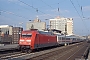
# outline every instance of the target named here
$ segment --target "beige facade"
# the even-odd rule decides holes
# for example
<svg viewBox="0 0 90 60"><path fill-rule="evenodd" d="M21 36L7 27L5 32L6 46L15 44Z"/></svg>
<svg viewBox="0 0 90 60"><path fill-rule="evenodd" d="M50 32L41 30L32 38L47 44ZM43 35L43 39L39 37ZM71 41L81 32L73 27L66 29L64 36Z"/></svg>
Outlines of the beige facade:
<svg viewBox="0 0 90 60"><path fill-rule="evenodd" d="M50 29L54 29L61 30L63 34L64 34L66 31L68 35L72 35L73 33L73 19L71 18L62 18L58 17L54 19L50 19L49 21L50 25Z"/></svg>
<svg viewBox="0 0 90 60"><path fill-rule="evenodd" d="M89 35L87 37L90 41L90 35Z"/></svg>
<svg viewBox="0 0 90 60"><path fill-rule="evenodd" d="M0 29L2 34L5 34L12 35L12 30L13 26L9 25L0 25Z"/></svg>
<svg viewBox="0 0 90 60"><path fill-rule="evenodd" d="M27 30L33 29L44 30L46 29L46 23L45 22L41 22L37 17L34 21L31 21L27 22L26 27Z"/></svg>

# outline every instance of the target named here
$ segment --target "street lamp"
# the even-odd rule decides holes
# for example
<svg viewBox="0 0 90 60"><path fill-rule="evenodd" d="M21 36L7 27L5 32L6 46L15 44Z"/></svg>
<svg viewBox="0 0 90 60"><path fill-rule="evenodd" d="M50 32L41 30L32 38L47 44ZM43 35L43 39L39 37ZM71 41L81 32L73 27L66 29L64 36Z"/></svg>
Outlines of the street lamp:
<svg viewBox="0 0 90 60"><path fill-rule="evenodd" d="M67 35L67 22L65 25L65 35Z"/></svg>

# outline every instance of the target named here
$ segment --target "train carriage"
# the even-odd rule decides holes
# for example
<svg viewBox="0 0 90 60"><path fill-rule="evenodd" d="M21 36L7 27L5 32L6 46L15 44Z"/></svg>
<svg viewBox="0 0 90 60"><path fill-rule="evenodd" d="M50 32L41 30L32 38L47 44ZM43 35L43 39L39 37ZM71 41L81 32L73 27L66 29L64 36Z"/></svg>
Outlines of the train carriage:
<svg viewBox="0 0 90 60"><path fill-rule="evenodd" d="M67 37L68 36L62 35L57 35L57 43L60 45L66 45L70 43L72 43L72 39Z"/></svg>

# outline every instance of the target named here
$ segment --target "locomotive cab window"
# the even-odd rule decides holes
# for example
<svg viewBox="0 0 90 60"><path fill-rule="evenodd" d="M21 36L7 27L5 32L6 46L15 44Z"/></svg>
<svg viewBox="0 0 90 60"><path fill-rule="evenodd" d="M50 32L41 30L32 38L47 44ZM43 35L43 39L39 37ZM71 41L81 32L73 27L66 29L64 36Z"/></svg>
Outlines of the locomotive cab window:
<svg viewBox="0 0 90 60"><path fill-rule="evenodd" d="M20 36L25 37L32 37L32 34L23 34Z"/></svg>

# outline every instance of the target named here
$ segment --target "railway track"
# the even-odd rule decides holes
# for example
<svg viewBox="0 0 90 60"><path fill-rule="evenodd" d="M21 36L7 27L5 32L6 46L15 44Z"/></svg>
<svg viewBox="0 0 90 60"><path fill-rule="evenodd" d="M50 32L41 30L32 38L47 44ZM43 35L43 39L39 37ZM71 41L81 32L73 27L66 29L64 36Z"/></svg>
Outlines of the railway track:
<svg viewBox="0 0 90 60"><path fill-rule="evenodd" d="M4 54L0 55L0 59L3 60L8 59L12 59L22 56L26 55L26 53L16 52L12 53Z"/></svg>
<svg viewBox="0 0 90 60"><path fill-rule="evenodd" d="M0 59L3 60L7 59L14 60L14 59L19 60L56 60L54 59L59 60L61 59L59 58L61 58L67 54L74 51L76 48L79 48L79 46L83 48L82 45L86 43L75 43L77 44L73 44L68 46L59 47L51 49L41 51L37 52L33 52L29 54L27 53L16 52L5 54L0 55ZM68 60L70 58L69 56ZM74 54L75 54L75 53L74 52Z"/></svg>
<svg viewBox="0 0 90 60"><path fill-rule="evenodd" d="M51 52L40 55L33 57L29 59L26 60L74 60L76 58L72 56L76 56L74 55L83 49L85 49L86 45L87 46L89 45L86 43L81 43L79 44L68 46L64 48L53 51L51 51ZM72 59L72 57L73 57L73 58Z"/></svg>

